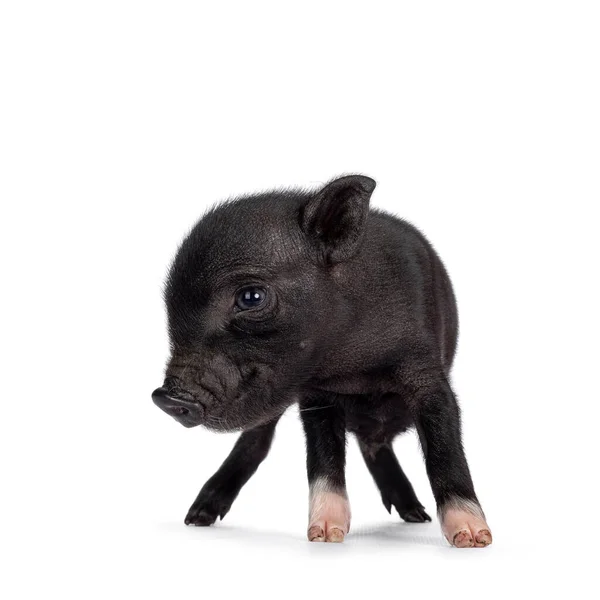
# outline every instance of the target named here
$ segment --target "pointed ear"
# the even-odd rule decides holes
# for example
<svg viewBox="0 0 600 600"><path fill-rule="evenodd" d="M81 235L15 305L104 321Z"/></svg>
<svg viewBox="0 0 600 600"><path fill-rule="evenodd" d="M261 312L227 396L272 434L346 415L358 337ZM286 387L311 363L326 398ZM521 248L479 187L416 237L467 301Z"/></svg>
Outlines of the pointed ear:
<svg viewBox="0 0 600 600"><path fill-rule="evenodd" d="M376 184L374 180L368 177L359 175L351 175L334 180L326 185L302 207L300 221L302 230L320 250L326 263L333 264L347 260L355 254L359 247L365 230L370 198Z"/></svg>

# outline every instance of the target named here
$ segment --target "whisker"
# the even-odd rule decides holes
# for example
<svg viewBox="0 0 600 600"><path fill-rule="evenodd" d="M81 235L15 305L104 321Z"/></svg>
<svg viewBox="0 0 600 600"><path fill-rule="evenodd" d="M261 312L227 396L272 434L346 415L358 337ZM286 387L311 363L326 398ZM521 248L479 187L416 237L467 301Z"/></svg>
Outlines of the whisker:
<svg viewBox="0 0 600 600"><path fill-rule="evenodd" d="M175 376L179 379L182 379L188 369L191 365L194 359L190 359L183 367L183 370L178 374ZM176 369L182 368L182 364L178 364L176 365L171 365L171 367L178 368Z"/></svg>
<svg viewBox="0 0 600 600"><path fill-rule="evenodd" d="M297 409L300 411L298 412L301 412L311 411L329 408L336 406L333 404L329 405L316 407L302 408Z"/></svg>

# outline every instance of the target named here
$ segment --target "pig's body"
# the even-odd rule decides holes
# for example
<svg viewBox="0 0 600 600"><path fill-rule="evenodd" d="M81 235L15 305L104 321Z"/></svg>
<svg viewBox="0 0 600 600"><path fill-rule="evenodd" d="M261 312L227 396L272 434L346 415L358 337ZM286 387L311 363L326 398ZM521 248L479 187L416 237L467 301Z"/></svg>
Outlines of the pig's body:
<svg viewBox="0 0 600 600"><path fill-rule="evenodd" d="M336 310L347 315L344 333L336 340L338 344L325 355L320 376L327 378L338 377L342 380L335 388L342 393L372 393L381 384L379 372L375 378L368 377L367 372L387 367L396 367L404 355L420 350L435 357L448 373L451 366L456 346L458 323L455 300L450 281L443 265L429 243L419 231L406 222L380 211L371 210L364 242L360 252L351 260L338 266L333 278L335 285L331 298Z"/></svg>
<svg viewBox="0 0 600 600"><path fill-rule="evenodd" d="M318 192L276 192L235 200L211 211L195 227L180 248L169 275L166 295L173 352L164 386L154 392L154 402L187 427L202 423L214 429L241 429L245 431L221 469L207 482L186 517L187 524L208 525L226 514L239 491L267 455L279 416L298 398L307 441L307 466L311 493L308 535L311 541L341 541L350 528L350 512L345 487L345 431L355 433L364 458L389 512L393 505L404 520L418 522L430 520L398 462L390 444L395 436L413 425L417 427L444 534L454 546L486 546L492 539L477 499L462 448L459 409L447 379L456 348L458 323L455 299L447 273L429 242L410 224L368 206L375 183L367 177L353 176L335 180Z"/></svg>
<svg viewBox="0 0 600 600"><path fill-rule="evenodd" d="M401 394L395 393L393 371L402 365L403 358L422 352L431 359L431 368L442 366L447 375L450 371L457 343L458 321L455 299L446 269L426 238L412 225L387 213L371 209L363 245L360 252L351 260L342 264L334 279L336 285L331 300L337 311L345 314L344 331L324 356L314 386L343 395L340 399L344 406L347 430L372 443L390 443L396 435L405 431L415 423ZM362 299L355 307L351 300L356 297Z"/></svg>

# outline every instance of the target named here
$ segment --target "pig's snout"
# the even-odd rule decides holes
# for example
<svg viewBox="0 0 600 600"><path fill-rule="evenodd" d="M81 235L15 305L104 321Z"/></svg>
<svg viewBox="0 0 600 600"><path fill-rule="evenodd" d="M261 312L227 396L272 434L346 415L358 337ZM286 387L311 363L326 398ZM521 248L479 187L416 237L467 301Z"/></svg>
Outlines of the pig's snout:
<svg viewBox="0 0 600 600"><path fill-rule="evenodd" d="M204 419L204 407L198 403L179 397L176 392L170 392L163 387L158 387L152 394L152 398L155 404L165 412L186 427L193 427L202 423Z"/></svg>

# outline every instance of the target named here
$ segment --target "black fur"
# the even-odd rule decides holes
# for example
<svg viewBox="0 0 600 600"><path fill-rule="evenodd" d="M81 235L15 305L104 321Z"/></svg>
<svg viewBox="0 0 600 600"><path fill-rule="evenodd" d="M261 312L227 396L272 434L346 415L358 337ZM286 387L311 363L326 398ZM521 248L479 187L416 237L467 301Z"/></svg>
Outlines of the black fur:
<svg viewBox="0 0 600 600"><path fill-rule="evenodd" d="M239 492L267 455L269 451L278 419L274 420L268 423L249 430L241 434L230 454L217 472L206 482L195 501L189 510L185 520L185 524L204 525L212 525L218 516L221 520L226 515Z"/></svg>
<svg viewBox="0 0 600 600"><path fill-rule="evenodd" d="M389 512L393 505L404 520L412 521L430 520L391 449L393 437L415 425L419 435L433 492L440 510L453 499L477 501L461 442L459 409L448 379L457 343L458 317L451 284L442 262L422 234L406 222L368 206L376 182L359 175L339 178L316 192L298 191L271 192L232 200L213 208L201 219L181 245L168 276L165 296L172 350L164 385L153 394L156 404L187 427L201 424L216 430L245 430L220 470L206 483L185 522L206 526L228 511L233 500L268 452L277 419L292 404L299 400L306 437L309 481L324 476L334 488L344 491L345 431L355 432L366 462ZM235 298L248 286L266 292L263 305L243 311Z"/></svg>

